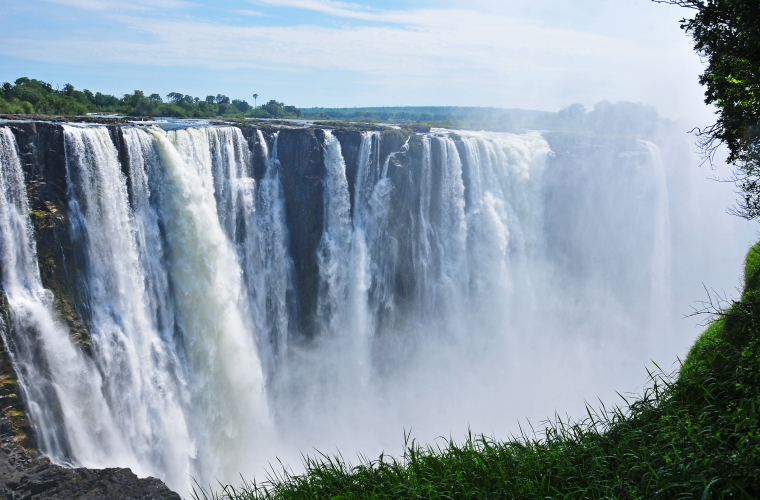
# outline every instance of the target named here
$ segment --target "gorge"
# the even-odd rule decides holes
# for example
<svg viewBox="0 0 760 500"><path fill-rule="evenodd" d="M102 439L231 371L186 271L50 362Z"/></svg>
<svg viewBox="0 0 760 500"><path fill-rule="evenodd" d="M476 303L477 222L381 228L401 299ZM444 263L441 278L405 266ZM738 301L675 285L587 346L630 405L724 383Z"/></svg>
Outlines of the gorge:
<svg viewBox="0 0 760 500"><path fill-rule="evenodd" d="M616 131L475 132L434 129L427 133L392 126L322 126L318 123L242 124L176 122L83 124L46 121L0 121L0 269L3 292L2 334L39 452L57 464L87 468L128 467L140 477L155 476L183 495L191 491L193 480L206 484L260 471L273 457L336 437L382 449L386 435L398 436L416 422L429 423L458 414L458 424L474 422L468 406L493 419L503 418L502 402L473 402L496 385L510 385L516 402L535 389L528 382L554 370L556 376L597 377L611 366L581 368L572 362L574 349L593 351L589 360L605 363L607 344L628 350L634 365L653 353L647 348L672 329L687 291L673 285L673 275L697 261L691 205L679 201L692 195L682 172L690 164L686 140L662 133L657 138ZM546 388L543 402L557 394ZM384 438L372 442L371 428Z"/></svg>

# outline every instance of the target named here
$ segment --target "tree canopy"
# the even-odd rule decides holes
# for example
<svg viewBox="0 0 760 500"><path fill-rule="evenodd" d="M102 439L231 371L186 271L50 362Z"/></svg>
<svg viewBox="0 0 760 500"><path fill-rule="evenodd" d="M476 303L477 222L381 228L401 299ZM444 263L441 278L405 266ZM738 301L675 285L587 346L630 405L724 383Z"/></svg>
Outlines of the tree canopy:
<svg viewBox="0 0 760 500"><path fill-rule="evenodd" d="M297 118L301 116L301 111L294 106L287 106L274 100L260 107L253 107L243 100L231 99L225 95L207 96L204 100L177 92L168 93L165 100L157 93L146 95L143 91L137 90L120 98L98 92L94 94L89 90L78 91L70 83L57 90L51 84L38 80L24 77L18 79L13 83L4 83L0 88L0 114L31 114L72 116L90 113L111 113L129 116L148 116L200 118L218 117Z"/></svg>
<svg viewBox="0 0 760 500"><path fill-rule="evenodd" d="M716 106L719 114L715 123L698 131L699 143L706 158L712 161L717 148L723 143L729 150L728 162L734 166L733 180L740 190L740 197L733 212L747 219L760 218L760 0L653 0L659 3L668 3L695 10L695 16L681 20L681 26L692 39L696 51L706 63L706 67L700 78L700 83L705 86L705 102Z"/></svg>

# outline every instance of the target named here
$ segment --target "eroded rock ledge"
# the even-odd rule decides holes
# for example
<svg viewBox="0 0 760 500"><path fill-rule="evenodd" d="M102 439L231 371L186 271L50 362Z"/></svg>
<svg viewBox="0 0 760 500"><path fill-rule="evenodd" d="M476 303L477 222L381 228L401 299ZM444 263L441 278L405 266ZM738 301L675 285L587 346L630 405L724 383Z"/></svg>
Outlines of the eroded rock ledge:
<svg viewBox="0 0 760 500"><path fill-rule="evenodd" d="M67 500L72 499L95 500L180 500L179 495L168 489L159 479L152 478L139 479L129 468L112 468L96 470L83 468L69 469L53 464L46 458L38 459L31 456L13 439L16 435L11 422L5 414L0 413L0 499L7 500L31 499L38 500Z"/></svg>

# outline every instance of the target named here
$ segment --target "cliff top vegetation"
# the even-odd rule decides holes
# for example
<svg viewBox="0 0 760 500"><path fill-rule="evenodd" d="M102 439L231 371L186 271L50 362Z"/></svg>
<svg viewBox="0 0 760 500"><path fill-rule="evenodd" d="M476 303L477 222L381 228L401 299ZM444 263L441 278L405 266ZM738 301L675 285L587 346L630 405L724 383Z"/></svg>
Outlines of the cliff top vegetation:
<svg viewBox="0 0 760 500"><path fill-rule="evenodd" d="M72 84L66 84L60 89L54 88L51 84L38 80L24 77L18 79L13 83L4 82L0 88L0 114L23 114L76 116L90 113L113 114L140 117L211 118L215 117L286 118L301 118L301 111L296 107L272 100L257 107L252 106L244 100L233 99L221 94L202 99L176 92L169 93L165 99L159 94L147 94L142 91L137 90L120 98L99 92L94 93L89 90L76 90Z"/></svg>
<svg viewBox="0 0 760 500"><path fill-rule="evenodd" d="M574 104L556 112L493 108L461 107L380 107L356 108L299 108L273 100L254 108L244 100L231 99L221 94L202 99L173 91L164 97L137 90L120 98L107 94L77 89L69 83L58 89L43 81L24 77L0 86L0 114L75 117L94 113L138 117L217 118L228 120L255 118L266 119L293 119L318 120L326 126L339 128L352 127L358 123L362 129L381 128L385 124L398 124L413 130L426 131L433 127L456 129L502 131L545 130L566 130L645 137L654 134L663 122L653 107L638 103L600 101L589 111L579 104Z"/></svg>
<svg viewBox="0 0 760 500"><path fill-rule="evenodd" d="M542 130L571 130L579 132L593 132L611 134L646 136L654 134L662 122L655 108L640 103L599 101L590 111L580 104L573 104L557 112L497 108L432 106L420 107L316 108L302 108L302 114L304 119L358 121L370 123L416 124L420 126L448 128L453 129L499 131Z"/></svg>

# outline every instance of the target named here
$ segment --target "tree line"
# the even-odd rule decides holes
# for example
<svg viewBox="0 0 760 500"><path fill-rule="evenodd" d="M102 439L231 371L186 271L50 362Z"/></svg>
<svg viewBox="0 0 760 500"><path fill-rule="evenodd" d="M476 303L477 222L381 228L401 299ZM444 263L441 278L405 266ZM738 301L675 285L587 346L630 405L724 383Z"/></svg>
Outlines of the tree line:
<svg viewBox="0 0 760 500"><path fill-rule="evenodd" d="M318 120L343 120L373 123L395 123L442 128L499 131L546 130L568 130L620 135L633 135L641 137L649 137L655 134L659 127L664 123L655 108L640 103L626 102L612 103L603 99L588 110L581 104L574 104L556 112L515 109L477 107L433 106L401 107L329 108L305 108L301 110L304 118Z"/></svg>
<svg viewBox="0 0 760 500"><path fill-rule="evenodd" d="M259 106L252 106L244 100L232 99L222 94L210 95L203 99L173 91L164 97L155 93L147 95L142 91L137 90L120 98L112 95L92 92L86 89L81 91L68 84L59 89L43 81L24 77L18 79L13 83L5 82L0 89L0 114L30 114L75 116L90 113L107 113L139 117L209 118L214 117L288 118L301 118L301 112L298 108L273 100Z"/></svg>

